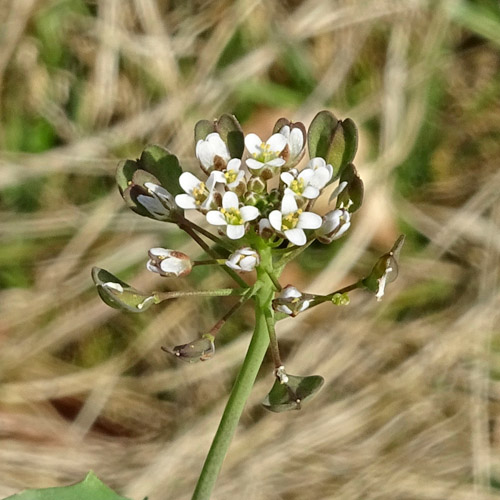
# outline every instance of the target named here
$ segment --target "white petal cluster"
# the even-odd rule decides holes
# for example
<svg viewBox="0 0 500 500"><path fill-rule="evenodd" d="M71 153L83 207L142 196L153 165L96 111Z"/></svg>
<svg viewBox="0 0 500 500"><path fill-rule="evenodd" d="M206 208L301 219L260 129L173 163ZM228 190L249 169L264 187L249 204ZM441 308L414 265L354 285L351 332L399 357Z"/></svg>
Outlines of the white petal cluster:
<svg viewBox="0 0 500 500"><path fill-rule="evenodd" d="M305 152L306 136L304 125L289 122L266 140L262 140L257 134L251 133L244 137L246 155L241 158L232 158L227 144L217 132L211 133L196 143L196 156L208 178L204 181L188 171L179 176L179 183L184 192L175 197L176 206L186 210L196 210L206 215L207 222L224 230L228 238L235 240L243 238L248 231L259 234L264 239L275 238L275 242L282 238L297 246L305 245L312 237L324 242L340 237L350 226L350 214L343 206L322 217L312 211L312 205L333 178L333 167L320 157L312 158L302 170L291 167L298 164ZM155 193L142 202L158 218L168 218L168 211L165 207L169 193ZM250 262L249 256L235 252L227 262L228 266L240 271L246 271L244 262ZM279 186L273 190L266 182L273 174L279 177ZM338 187L338 193L346 186Z"/></svg>
<svg viewBox="0 0 500 500"><path fill-rule="evenodd" d="M237 251L230 255L225 264L232 269L242 272L248 272L253 271L260 261L259 253L250 247L244 247L237 250Z"/></svg>
<svg viewBox="0 0 500 500"><path fill-rule="evenodd" d="M215 182L226 185L230 190L234 189L244 180L245 176L245 172L241 168L241 159L233 158L227 163L227 167L221 171L213 171L212 174L215 178Z"/></svg>
<svg viewBox="0 0 500 500"><path fill-rule="evenodd" d="M208 134L205 140L199 140L196 145L196 155L205 171L209 172L215 169L220 170L226 166L230 159L230 153L226 145L218 133L214 132L215 133Z"/></svg>
<svg viewBox="0 0 500 500"><path fill-rule="evenodd" d="M187 209L198 209L205 210L210 208L213 200L214 190L216 182L216 177L213 171L205 183L189 172L185 172L180 175L179 180L180 185L186 194L180 194L175 197L175 201L180 208Z"/></svg>
<svg viewBox="0 0 500 500"><path fill-rule="evenodd" d="M192 264L190 258L184 253L174 250L157 247L149 250L149 259L146 265L147 269L152 272L157 273L165 277L181 277L189 274L192 268Z"/></svg>
<svg viewBox="0 0 500 500"><path fill-rule="evenodd" d="M278 311L293 317L307 309L312 301L312 297L305 295L294 286L288 285L283 289L279 295L273 302L274 308Z"/></svg>
<svg viewBox="0 0 500 500"><path fill-rule="evenodd" d="M351 224L350 219L350 213L345 209L340 208L329 212L323 217L321 227L317 230L316 234L319 239L328 243L339 238L347 231Z"/></svg>
<svg viewBox="0 0 500 500"><path fill-rule="evenodd" d="M297 203L293 194L285 193L282 200L281 206L281 210L273 210L269 215L269 221L271 226L278 232L282 234L293 244L299 246L303 245L307 242L307 238L304 229L318 229L322 223L322 219L319 215L312 212L305 212L298 208Z"/></svg>
<svg viewBox="0 0 500 500"><path fill-rule="evenodd" d="M137 201L157 219L162 220L168 219L172 210L176 207L173 195L161 186L150 182L146 182L145 185L148 191L148 195L144 195L142 194L137 197Z"/></svg>
<svg viewBox="0 0 500 500"><path fill-rule="evenodd" d="M274 134L264 143L256 134L251 133L245 136L245 145L251 157L246 160L247 167L252 170L259 170L266 166L273 167L281 167L286 162L280 155L287 145L287 138L280 133Z"/></svg>
<svg viewBox="0 0 500 500"><path fill-rule="evenodd" d="M333 170L331 165L326 165L314 166L314 160L322 160L324 164L326 162L321 158L315 158L309 163L308 167L301 171L300 173L295 169L285 172L281 174L281 179L287 186L284 194L291 194L295 196L310 199L315 199L321 194L321 190L325 187L332 177Z"/></svg>
<svg viewBox="0 0 500 500"><path fill-rule="evenodd" d="M290 127L289 125L285 125L278 131L287 139L288 153L288 158L286 163L292 165L296 163L300 158L303 153L305 145L305 139L303 131L297 127Z"/></svg>
<svg viewBox="0 0 500 500"><path fill-rule="evenodd" d="M215 210L209 211L206 215L207 222L213 225L220 226L225 226L227 236L231 239L239 239L243 237L245 233L245 223L256 219L259 215L259 210L253 206L240 206L238 196L233 192L229 191L224 194L222 201L222 208Z"/></svg>

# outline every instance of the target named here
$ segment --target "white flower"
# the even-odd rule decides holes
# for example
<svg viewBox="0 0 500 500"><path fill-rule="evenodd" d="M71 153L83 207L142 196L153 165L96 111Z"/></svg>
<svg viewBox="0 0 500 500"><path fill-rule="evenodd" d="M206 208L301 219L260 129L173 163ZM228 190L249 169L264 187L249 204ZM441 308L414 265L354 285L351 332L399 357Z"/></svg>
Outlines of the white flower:
<svg viewBox="0 0 500 500"><path fill-rule="evenodd" d="M250 247L244 247L237 250L237 251L230 255L226 262L226 265L231 268L238 271L248 272L253 271L260 261L259 254L255 250Z"/></svg>
<svg viewBox="0 0 500 500"><path fill-rule="evenodd" d="M169 218L171 212L175 207L174 196L161 186L147 181L144 185L148 192L151 196L143 195L142 194L137 196L137 201L157 219L162 220Z"/></svg>
<svg viewBox="0 0 500 500"><path fill-rule="evenodd" d="M333 174L333 167L329 164L327 164L325 160L321 157L315 157L310 160L307 165L306 168L310 168L316 171L319 169L321 169L325 168L329 171L330 175L329 181Z"/></svg>
<svg viewBox="0 0 500 500"><path fill-rule="evenodd" d="M277 298L273 300L273 308L278 311L291 316L294 317L301 312L308 308L314 297L310 295L301 293L295 286L287 285L281 292Z"/></svg>
<svg viewBox="0 0 500 500"><path fill-rule="evenodd" d="M226 145L218 133L214 132L207 135L206 140L199 140L196 145L196 155L202 166L206 171L210 171L215 168L218 170L222 170L226 165L230 159L230 153Z"/></svg>
<svg viewBox="0 0 500 500"><path fill-rule="evenodd" d="M245 172L242 170L240 170L241 164L241 159L233 158L227 163L227 167L222 171L213 171L212 174L214 177L216 182L224 184L230 189L236 188L239 184L245 177Z"/></svg>
<svg viewBox="0 0 500 500"><path fill-rule="evenodd" d="M147 269L152 272L157 273L165 277L180 277L189 274L192 268L192 264L190 258L185 254L181 252L157 247L149 250L148 254L150 258L146 265Z"/></svg>
<svg viewBox="0 0 500 500"><path fill-rule="evenodd" d="M331 166L329 164L330 170L324 166L316 168L306 168L299 173L295 169L281 174L281 180L288 186L284 193L290 193L294 195L308 199L314 199L318 197L325 186L331 178L332 174Z"/></svg>
<svg viewBox="0 0 500 500"><path fill-rule="evenodd" d="M319 240L323 242L329 243L334 240L340 238L347 230L350 226L350 213L344 209L336 209L329 212L323 216L322 223L316 234Z"/></svg>
<svg viewBox="0 0 500 500"><path fill-rule="evenodd" d="M180 185L186 194L180 194L175 197L175 201L178 206L184 209L200 209L204 210L209 209L213 199L214 190L216 179L212 172L205 183L189 172L185 172L180 175L179 180Z"/></svg>
<svg viewBox="0 0 500 500"><path fill-rule="evenodd" d="M259 216L259 210L253 206L247 206L239 207L239 201L236 193L229 191L224 194L222 201L222 209L209 211L206 215L207 222L213 225L217 225L226 226L226 230L227 236L231 239L238 239L244 236L245 232L245 223L255 219Z"/></svg>
<svg viewBox="0 0 500 500"><path fill-rule="evenodd" d="M287 144L287 138L280 133L273 134L265 143L255 134L252 133L245 136L245 145L251 157L246 160L247 167L254 170L263 168L264 166L277 167L281 166L286 162L280 156Z"/></svg>
<svg viewBox="0 0 500 500"><path fill-rule="evenodd" d="M293 194L285 194L282 199L281 210L273 210L269 215L269 221L272 227L277 231L281 233L292 243L298 246L304 245L307 239L303 229L316 229L320 227L323 219L317 214L310 212L304 212L298 208L297 203Z"/></svg>
<svg viewBox="0 0 500 500"><path fill-rule="evenodd" d="M278 131L286 138L288 147L288 157L286 161L287 165L293 166L298 163L301 159L305 144L305 139L303 131L298 127L292 127L291 129L289 125L285 125Z"/></svg>

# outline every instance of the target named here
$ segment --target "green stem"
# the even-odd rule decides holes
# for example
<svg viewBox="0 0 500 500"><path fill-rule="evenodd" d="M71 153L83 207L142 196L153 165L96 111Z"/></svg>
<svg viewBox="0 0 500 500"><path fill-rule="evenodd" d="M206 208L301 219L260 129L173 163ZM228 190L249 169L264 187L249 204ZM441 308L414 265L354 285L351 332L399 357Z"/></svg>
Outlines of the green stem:
<svg viewBox="0 0 500 500"><path fill-rule="evenodd" d="M261 282L255 298L255 329L245 359L235 382L230 396L217 431L206 459L191 500L208 500L210 497L226 454L248 397L251 391L269 343L269 339L266 321L266 312L270 309L274 291L274 286L265 269L272 265L270 249L263 245L259 250L261 258L261 263L257 270L257 279Z"/></svg>
<svg viewBox="0 0 500 500"><path fill-rule="evenodd" d="M270 349L275 367L277 368L283 365L280 354L279 347L276 335L275 328L275 322L274 315L272 309L270 309L265 312L266 321L270 343Z"/></svg>
<svg viewBox="0 0 500 500"><path fill-rule="evenodd" d="M209 231L188 219L183 216L180 220L180 224L187 226L202 234L206 237L222 247L231 252L234 247L235 246L227 242L227 243L216 236Z"/></svg>
<svg viewBox="0 0 500 500"><path fill-rule="evenodd" d="M158 292L154 293L155 301L157 304L165 300L183 297L204 296L221 296L240 295L244 292L241 289L228 288L224 289L204 290L180 290L165 292Z"/></svg>
<svg viewBox="0 0 500 500"><path fill-rule="evenodd" d="M181 221L178 224L179 228L183 230L202 248L206 251L206 253L215 259L218 259L219 257L218 253L211 249L199 236L192 228L190 225L185 223ZM225 265L220 267L237 282L240 286L244 288L248 288L249 286L235 271ZM184 220L188 222L185 218Z"/></svg>
<svg viewBox="0 0 500 500"><path fill-rule="evenodd" d="M206 259L208 260L204 260L192 261L193 268L194 266L207 265L225 265L226 261L226 259Z"/></svg>
<svg viewBox="0 0 500 500"><path fill-rule="evenodd" d="M329 294L325 295L316 295L312 303L310 304L309 309L315 306L325 302L331 301L334 295L347 293L356 289L363 287L362 280L335 291Z"/></svg>

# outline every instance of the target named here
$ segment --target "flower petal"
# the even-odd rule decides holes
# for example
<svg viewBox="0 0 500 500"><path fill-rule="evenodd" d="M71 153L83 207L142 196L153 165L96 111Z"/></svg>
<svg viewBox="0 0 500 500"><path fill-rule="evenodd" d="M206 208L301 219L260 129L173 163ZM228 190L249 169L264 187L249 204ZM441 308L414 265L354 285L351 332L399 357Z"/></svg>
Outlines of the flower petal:
<svg viewBox="0 0 500 500"><path fill-rule="evenodd" d="M180 194L175 196L175 202L180 208L187 209L194 209L198 208L193 197L187 194Z"/></svg>
<svg viewBox="0 0 500 500"><path fill-rule="evenodd" d="M325 167L321 167L313 171L315 175L310 179L310 184L318 189L322 189L328 182L331 178L333 172Z"/></svg>
<svg viewBox="0 0 500 500"><path fill-rule="evenodd" d="M240 213L242 218L244 222L247 222L255 219L259 216L260 212L259 211L256 207L252 206L244 206L240 208Z"/></svg>
<svg viewBox="0 0 500 500"><path fill-rule="evenodd" d="M153 261L150 259L149 259L146 264L147 269L151 272L159 274L161 270L160 269L159 267L155 265Z"/></svg>
<svg viewBox="0 0 500 500"><path fill-rule="evenodd" d="M292 243L298 246L301 246L305 244L307 240L306 236L303 230L299 228L296 227L296 228L284 231L285 237Z"/></svg>
<svg viewBox="0 0 500 500"><path fill-rule="evenodd" d="M253 270L256 266L257 260L255 256L248 256L243 258L240 262L240 266L243 270L248 272Z"/></svg>
<svg viewBox="0 0 500 500"><path fill-rule="evenodd" d="M187 193L192 193L192 190L198 187L202 183L199 179L190 172L185 172L180 175L179 179L179 183L183 190Z"/></svg>
<svg viewBox="0 0 500 500"><path fill-rule="evenodd" d="M304 135L301 129L295 126L291 131L289 135L288 142L290 149L291 157L294 158L299 155L302 150L304 146Z"/></svg>
<svg viewBox="0 0 500 500"><path fill-rule="evenodd" d="M238 158L233 158L228 162L226 170L228 171L231 170L235 171L239 171L239 170L241 166L241 160Z"/></svg>
<svg viewBox="0 0 500 500"><path fill-rule="evenodd" d="M253 133L246 135L244 140L245 144L246 147L250 154L254 154L258 155L262 152L261 151L260 147L262 143L262 141L259 136Z"/></svg>
<svg viewBox="0 0 500 500"><path fill-rule="evenodd" d="M276 133L271 136L266 142L272 152L281 153L287 144L287 140L285 136L280 133Z"/></svg>
<svg viewBox="0 0 500 500"><path fill-rule="evenodd" d="M238 196L233 192L226 192L223 197L222 204L223 208L225 209L236 208L236 210L239 206L239 203Z"/></svg>
<svg viewBox="0 0 500 500"><path fill-rule="evenodd" d="M224 225L228 224L223 214L217 210L211 210L213 211L209 211L206 215L206 219L209 224L216 225Z"/></svg>
<svg viewBox="0 0 500 500"><path fill-rule="evenodd" d="M301 197L302 196L308 199L313 199L317 198L320 194L320 190L317 188L310 185L303 190Z"/></svg>
<svg viewBox="0 0 500 500"><path fill-rule="evenodd" d="M264 165L263 163L253 158L250 158L246 159L246 164L249 169L253 169L254 170L262 168Z"/></svg>
<svg viewBox="0 0 500 500"><path fill-rule="evenodd" d="M299 215L299 218L296 227L300 229L315 229L319 228L322 224L322 220L321 216L312 212L304 212Z"/></svg>
<svg viewBox="0 0 500 500"><path fill-rule="evenodd" d="M272 227L277 231L281 231L282 225L282 213L278 210L273 210L269 215L269 222L271 226Z"/></svg>
<svg viewBox="0 0 500 500"><path fill-rule="evenodd" d="M211 146L207 141L199 140L196 146L195 154L198 159L203 166L208 169L213 166L214 152Z"/></svg>
<svg viewBox="0 0 500 500"><path fill-rule="evenodd" d="M281 180L288 186L290 186L291 182L294 180L294 176L289 172L283 172L280 176Z"/></svg>
<svg viewBox="0 0 500 500"><path fill-rule="evenodd" d="M297 203L294 196L290 193L286 193L282 198L281 209L282 214L285 215L289 214L289 213L297 211L298 209Z"/></svg>
<svg viewBox="0 0 500 500"><path fill-rule="evenodd" d="M218 132L214 132L207 135L206 140L210 145L215 155L219 156L225 160L228 160L230 156L226 145L220 136Z"/></svg>
<svg viewBox="0 0 500 500"><path fill-rule="evenodd" d="M238 239L244 236L245 232L245 226L243 225L228 225L226 229L227 233L227 236L231 239Z"/></svg>
<svg viewBox="0 0 500 500"><path fill-rule="evenodd" d="M226 177L225 177L223 172L213 170L215 171L212 171L207 182L207 187L210 191L216 183L219 183L226 184Z"/></svg>
<svg viewBox="0 0 500 500"><path fill-rule="evenodd" d="M266 166L267 165L274 167L280 167L285 164L285 160L282 158L276 158L266 162Z"/></svg>
<svg viewBox="0 0 500 500"><path fill-rule="evenodd" d="M171 257L160 262L160 266L161 270L165 273L170 273L178 276L180 274L186 269L185 262L181 259Z"/></svg>
<svg viewBox="0 0 500 500"><path fill-rule="evenodd" d="M148 253L150 257L154 257L165 258L169 256L171 252L171 250L160 247L154 247L149 250Z"/></svg>
<svg viewBox="0 0 500 500"><path fill-rule="evenodd" d="M321 157L316 157L314 158L313 158L308 162L307 167L308 168L316 169L321 167L325 167L326 163L326 161Z"/></svg>

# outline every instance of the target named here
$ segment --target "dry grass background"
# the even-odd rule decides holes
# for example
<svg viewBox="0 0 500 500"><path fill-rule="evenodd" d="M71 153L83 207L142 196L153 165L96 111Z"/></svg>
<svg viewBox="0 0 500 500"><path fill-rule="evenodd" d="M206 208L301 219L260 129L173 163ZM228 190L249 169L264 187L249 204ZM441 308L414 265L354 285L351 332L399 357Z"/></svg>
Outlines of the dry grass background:
<svg viewBox="0 0 500 500"><path fill-rule="evenodd" d="M368 270L375 257L389 248L400 230L408 234L399 277L380 304L361 291L345 309L325 306L279 324L279 334L291 373L324 375L327 385L302 412L269 415L258 405L272 383L268 364L256 384L216 488L215 499L290 500L325 499L484 500L498 497L500 480L500 356L498 272L500 268L500 71L500 19L497 1L350 0L162 2L151 0L4 0L0 2L0 169L0 497L27 487L49 487L79 481L90 468L122 494L134 499L188 499L248 342L253 320L249 310L225 329L214 361L190 367L165 357L158 346L183 343L218 319L224 301L173 301L137 317L109 309L99 301L90 281L91 265L103 266L140 288L207 286L225 282L225 275L198 273L188 281L158 280L143 270L147 249L154 245L175 246L196 256L196 248L167 227L125 211L112 181L118 158L135 157L145 143L164 143L194 170L192 128L197 120L235 111L245 127L266 135L280 115L307 122L324 107L354 119L362 131L357 163L366 184L366 201L346 239L332 249L316 246L283 277L311 292L327 292Z"/></svg>

